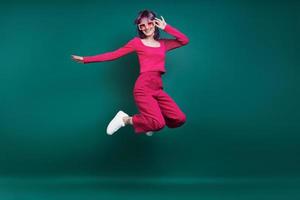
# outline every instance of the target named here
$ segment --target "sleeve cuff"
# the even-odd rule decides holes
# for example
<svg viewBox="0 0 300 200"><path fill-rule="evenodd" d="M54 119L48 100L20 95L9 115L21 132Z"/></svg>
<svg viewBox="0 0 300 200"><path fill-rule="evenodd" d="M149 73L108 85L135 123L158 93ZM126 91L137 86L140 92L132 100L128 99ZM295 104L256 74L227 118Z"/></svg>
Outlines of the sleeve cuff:
<svg viewBox="0 0 300 200"><path fill-rule="evenodd" d="M164 29L164 31L168 30L170 27L169 23L168 25L167 23Z"/></svg>

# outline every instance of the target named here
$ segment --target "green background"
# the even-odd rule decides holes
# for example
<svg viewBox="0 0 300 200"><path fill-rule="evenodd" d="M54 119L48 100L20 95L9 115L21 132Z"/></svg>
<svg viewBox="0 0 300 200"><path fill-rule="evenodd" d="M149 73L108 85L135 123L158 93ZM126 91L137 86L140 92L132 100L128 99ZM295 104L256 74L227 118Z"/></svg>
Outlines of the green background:
<svg viewBox="0 0 300 200"><path fill-rule="evenodd" d="M299 21L300 5L299 1L155 1L41 1L25 1L0 2L0 58L0 199L51 199L64 198L93 199L106 195L111 198L152 198L161 196L172 199L176 198L215 199L299 198L300 152L300 134ZM187 115L187 124L177 129L165 128L151 137L134 134L132 127L125 127L112 136L106 135L106 126L120 108L131 115L137 113L132 94L133 86L139 72L138 58L134 52L115 61L82 65L71 60L70 54L85 56L116 50L137 35L133 22L139 11L146 8L154 11L171 25L177 28L189 37L190 42L187 46L168 52L166 63L167 72L163 77L165 89L175 100ZM172 37L162 31L162 37ZM121 192L119 197L115 192ZM146 188L155 188L150 191Z"/></svg>

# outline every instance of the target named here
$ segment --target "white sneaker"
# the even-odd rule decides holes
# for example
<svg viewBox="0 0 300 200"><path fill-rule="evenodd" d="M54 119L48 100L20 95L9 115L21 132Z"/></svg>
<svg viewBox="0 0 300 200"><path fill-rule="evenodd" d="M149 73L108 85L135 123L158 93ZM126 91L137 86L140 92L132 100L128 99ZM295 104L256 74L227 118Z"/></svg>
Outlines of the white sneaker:
<svg viewBox="0 0 300 200"><path fill-rule="evenodd" d="M155 132L149 131L145 133L147 136L152 136L154 133Z"/></svg>
<svg viewBox="0 0 300 200"><path fill-rule="evenodd" d="M127 117L128 115L122 111L119 111L111 121L108 125L106 130L108 135L112 135L113 134L119 129L120 129L120 128L125 126L125 124L123 120L123 117Z"/></svg>

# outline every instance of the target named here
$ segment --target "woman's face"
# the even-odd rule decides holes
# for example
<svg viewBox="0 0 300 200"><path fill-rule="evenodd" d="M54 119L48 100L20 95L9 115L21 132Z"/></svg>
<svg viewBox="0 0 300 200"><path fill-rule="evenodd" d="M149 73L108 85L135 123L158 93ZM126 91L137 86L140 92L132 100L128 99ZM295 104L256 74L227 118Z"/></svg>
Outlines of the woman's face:
<svg viewBox="0 0 300 200"><path fill-rule="evenodd" d="M151 20L147 18L142 18L139 24L138 25L139 30L140 30L148 37L153 36L155 31L155 24L154 20Z"/></svg>

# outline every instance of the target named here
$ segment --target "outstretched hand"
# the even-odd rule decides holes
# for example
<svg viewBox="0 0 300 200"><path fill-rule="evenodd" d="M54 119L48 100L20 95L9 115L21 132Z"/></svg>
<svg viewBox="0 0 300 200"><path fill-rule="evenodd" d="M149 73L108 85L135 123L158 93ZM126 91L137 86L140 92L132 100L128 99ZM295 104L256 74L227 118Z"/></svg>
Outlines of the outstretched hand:
<svg viewBox="0 0 300 200"><path fill-rule="evenodd" d="M71 55L71 58L75 61L79 63L83 63L83 57L75 55Z"/></svg>
<svg viewBox="0 0 300 200"><path fill-rule="evenodd" d="M163 19L156 18L154 19L155 23L155 25L163 30L164 30L167 24L162 16L160 17Z"/></svg>

